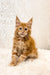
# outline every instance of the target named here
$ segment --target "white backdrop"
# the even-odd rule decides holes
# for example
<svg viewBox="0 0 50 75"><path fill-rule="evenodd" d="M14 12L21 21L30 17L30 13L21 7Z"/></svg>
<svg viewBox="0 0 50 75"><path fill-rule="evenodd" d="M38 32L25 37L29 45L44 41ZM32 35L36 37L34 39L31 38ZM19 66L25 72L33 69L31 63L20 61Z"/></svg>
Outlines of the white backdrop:
<svg viewBox="0 0 50 75"><path fill-rule="evenodd" d="M5 48L11 48L12 47L13 37L15 26L15 21L16 15L19 17L22 22L27 22L32 16L33 18L32 33L32 38L33 36L36 42L37 47L40 48L50 49L50 0L0 0L0 47Z"/></svg>

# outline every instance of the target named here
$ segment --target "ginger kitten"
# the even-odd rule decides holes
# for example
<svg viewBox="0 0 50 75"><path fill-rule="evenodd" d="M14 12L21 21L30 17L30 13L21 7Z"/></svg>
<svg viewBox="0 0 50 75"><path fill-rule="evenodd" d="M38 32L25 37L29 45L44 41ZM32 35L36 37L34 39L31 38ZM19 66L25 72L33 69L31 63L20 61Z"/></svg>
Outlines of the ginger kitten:
<svg viewBox="0 0 50 75"><path fill-rule="evenodd" d="M12 60L10 64L10 66L15 66L19 64L20 62L24 61L28 58L34 59L38 57L37 48L36 48L34 40L31 36L31 28L32 22L32 18L26 23L21 23L17 16L16 17L16 24L14 38L13 43L12 56Z"/></svg>

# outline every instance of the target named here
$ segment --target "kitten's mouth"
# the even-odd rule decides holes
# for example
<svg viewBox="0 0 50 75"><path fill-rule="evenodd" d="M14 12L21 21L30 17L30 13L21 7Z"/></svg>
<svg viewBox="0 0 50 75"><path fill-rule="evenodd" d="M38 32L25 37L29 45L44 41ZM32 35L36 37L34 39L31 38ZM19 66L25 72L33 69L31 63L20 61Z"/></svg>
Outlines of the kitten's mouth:
<svg viewBox="0 0 50 75"><path fill-rule="evenodd" d="M23 35L24 35L24 33L20 34Z"/></svg>
<svg viewBox="0 0 50 75"><path fill-rule="evenodd" d="M26 37L28 35L26 34L27 35L22 34L20 36L22 37Z"/></svg>
<svg viewBox="0 0 50 75"><path fill-rule="evenodd" d="M23 34L19 35L22 37L25 37L25 35Z"/></svg>

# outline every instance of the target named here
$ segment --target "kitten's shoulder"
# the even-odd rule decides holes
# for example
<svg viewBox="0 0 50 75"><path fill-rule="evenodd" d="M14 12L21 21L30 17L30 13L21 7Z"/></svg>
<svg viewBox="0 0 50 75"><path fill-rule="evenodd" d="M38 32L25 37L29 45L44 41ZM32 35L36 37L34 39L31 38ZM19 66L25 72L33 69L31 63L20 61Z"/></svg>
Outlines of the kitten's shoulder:
<svg viewBox="0 0 50 75"><path fill-rule="evenodd" d="M35 41L33 37L32 39L31 35L29 39L30 41L30 43L35 45Z"/></svg>
<svg viewBox="0 0 50 75"><path fill-rule="evenodd" d="M30 35L29 39L30 41L34 41L34 37L33 39Z"/></svg>

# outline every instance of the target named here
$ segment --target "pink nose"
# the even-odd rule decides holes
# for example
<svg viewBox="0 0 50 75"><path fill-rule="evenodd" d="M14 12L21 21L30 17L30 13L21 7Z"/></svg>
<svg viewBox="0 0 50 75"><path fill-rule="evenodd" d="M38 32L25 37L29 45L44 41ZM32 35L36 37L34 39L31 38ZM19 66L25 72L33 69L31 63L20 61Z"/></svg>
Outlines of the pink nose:
<svg viewBox="0 0 50 75"><path fill-rule="evenodd" d="M24 32L21 33L24 34Z"/></svg>

